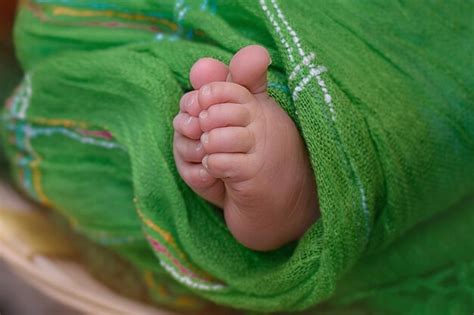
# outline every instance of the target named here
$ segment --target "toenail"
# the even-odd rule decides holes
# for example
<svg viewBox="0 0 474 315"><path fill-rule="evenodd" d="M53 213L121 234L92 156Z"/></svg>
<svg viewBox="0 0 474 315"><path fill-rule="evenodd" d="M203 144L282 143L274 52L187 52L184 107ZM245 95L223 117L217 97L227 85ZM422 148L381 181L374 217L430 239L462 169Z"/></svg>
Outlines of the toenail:
<svg viewBox="0 0 474 315"><path fill-rule="evenodd" d="M208 111L207 110L203 110L199 115L199 116L201 119L205 119L208 115Z"/></svg>
<svg viewBox="0 0 474 315"><path fill-rule="evenodd" d="M208 157L207 155L202 159L202 163L205 168L208 169Z"/></svg>
<svg viewBox="0 0 474 315"><path fill-rule="evenodd" d="M202 150L202 143L199 143L196 147L196 149L194 150L198 151Z"/></svg>
<svg viewBox="0 0 474 315"><path fill-rule="evenodd" d="M179 114L175 116L173 120L173 127L176 128L174 127L178 124L179 120L177 119L180 119L180 115Z"/></svg>
<svg viewBox="0 0 474 315"><path fill-rule="evenodd" d="M206 86L203 87L201 92L202 94L202 95L206 96L211 94L211 89L210 87L206 85Z"/></svg>
<svg viewBox="0 0 474 315"><path fill-rule="evenodd" d="M199 174L202 180L205 181L208 179L208 172L203 168L202 167L199 171Z"/></svg>
<svg viewBox="0 0 474 315"><path fill-rule="evenodd" d="M195 100L195 98L191 96L188 96L186 102L185 107L187 108L191 108L191 107L193 104Z"/></svg>
<svg viewBox="0 0 474 315"><path fill-rule="evenodd" d="M191 116L187 118L184 124L187 125L189 125L191 122L193 117Z"/></svg>
<svg viewBox="0 0 474 315"><path fill-rule="evenodd" d="M206 143L208 143L209 139L208 140L209 136L208 138L208 133L203 133L201 137L201 142Z"/></svg>

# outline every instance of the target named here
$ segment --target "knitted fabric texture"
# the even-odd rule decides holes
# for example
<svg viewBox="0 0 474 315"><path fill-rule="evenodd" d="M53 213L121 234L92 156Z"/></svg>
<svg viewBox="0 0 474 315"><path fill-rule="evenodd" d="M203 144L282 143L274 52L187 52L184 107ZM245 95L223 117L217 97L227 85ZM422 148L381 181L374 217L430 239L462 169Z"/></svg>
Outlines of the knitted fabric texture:
<svg viewBox="0 0 474 315"><path fill-rule="evenodd" d="M165 290L156 290L156 300L166 304L199 303L196 296L220 304L256 311L296 311L312 307L336 310L357 310L399 314L470 314L474 308L474 181L473 44L472 1L298 1L264 0L210 1L24 0L19 9L15 31L17 53L26 77L4 107L2 123L2 139L16 182L31 198L63 214L78 233L115 250L147 275L168 286ZM191 89L188 76L191 65L201 57L214 57L226 63L243 45L258 44L268 47L272 60L268 90L295 122L305 141L316 179L322 216L299 241L272 252L255 252L240 245L229 232L219 210L197 196L178 176L172 153L172 119L177 113L180 96Z"/></svg>

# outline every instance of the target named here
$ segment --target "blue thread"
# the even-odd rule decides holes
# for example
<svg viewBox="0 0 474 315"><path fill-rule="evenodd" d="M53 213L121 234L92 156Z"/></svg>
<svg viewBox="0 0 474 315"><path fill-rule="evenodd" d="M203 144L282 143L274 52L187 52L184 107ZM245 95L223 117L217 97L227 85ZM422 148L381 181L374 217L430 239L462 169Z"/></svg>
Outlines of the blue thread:
<svg viewBox="0 0 474 315"><path fill-rule="evenodd" d="M206 11L208 8L209 4L209 0L205 0L201 3L200 8L201 11Z"/></svg>
<svg viewBox="0 0 474 315"><path fill-rule="evenodd" d="M155 35L155 40L161 41L163 40L176 41L181 38L178 35L174 34L157 33L156 37Z"/></svg>
<svg viewBox="0 0 474 315"><path fill-rule="evenodd" d="M15 143L18 149L22 151L26 150L25 149L24 144L24 136L23 129L21 128L15 129L8 129L15 132Z"/></svg>
<svg viewBox="0 0 474 315"><path fill-rule="evenodd" d="M23 170L23 180L22 185L26 192L28 192L29 196L33 199L37 201L39 200L37 196L36 192L33 186L33 179L32 172L29 166L33 159L31 156L23 156L20 161L21 167Z"/></svg>
<svg viewBox="0 0 474 315"><path fill-rule="evenodd" d="M109 149L125 149L119 144L114 142L97 139L80 135L73 131L69 129L61 127L33 127L29 124L17 124L16 126L13 124L9 124L6 128L11 131L15 131L18 138L23 140L25 132L28 131L29 137L33 138L41 136L51 136L55 134L60 134L67 137L82 143L87 144L93 145ZM21 149L26 149L18 142L17 138L17 146Z"/></svg>
<svg viewBox="0 0 474 315"><path fill-rule="evenodd" d="M78 8L85 8L103 10L117 10L126 13L138 13L132 10L121 7L113 4L103 3L83 3L78 1L70 0L35 0L33 1L39 4L54 5L62 4L60 5L67 5L72 6ZM170 18L170 16L164 13L154 12L140 12L140 14L147 16L161 18Z"/></svg>
<svg viewBox="0 0 474 315"><path fill-rule="evenodd" d="M290 90L288 86L284 84L275 82L268 82L268 88L272 89L276 89L281 91L287 94L290 94Z"/></svg>

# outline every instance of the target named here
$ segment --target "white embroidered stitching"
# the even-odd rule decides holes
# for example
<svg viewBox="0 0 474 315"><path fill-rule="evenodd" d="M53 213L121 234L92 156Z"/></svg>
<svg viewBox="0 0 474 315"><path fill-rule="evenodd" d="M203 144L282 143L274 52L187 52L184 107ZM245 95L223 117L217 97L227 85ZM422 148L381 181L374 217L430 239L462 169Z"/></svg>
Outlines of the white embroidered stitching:
<svg viewBox="0 0 474 315"><path fill-rule="evenodd" d="M276 1L277 0L271 0L271 2L276 11L278 16L286 27L287 30L291 36L295 45L296 45L298 51L303 60L306 56L305 52L301 46L301 41L294 29L291 27ZM328 106L331 113L331 117L334 122L335 120L335 113L334 106L332 102L332 97L331 97L327 88L321 88L324 95L324 101ZM321 77L319 71L316 70L314 65L311 62L309 65L310 71L310 75L315 77L317 80L319 85L321 86L321 83L325 85L324 81ZM303 89L301 88L296 91L296 87L293 95L293 99L297 100L299 94Z"/></svg>
<svg viewBox="0 0 474 315"><path fill-rule="evenodd" d="M299 73L304 67L305 66L309 66L310 63L315 59L315 55L314 53L310 53L307 57L306 55L305 57L301 63L296 66L292 72L289 77L289 80L294 80Z"/></svg>
<svg viewBox="0 0 474 315"><path fill-rule="evenodd" d="M160 259L160 265L170 274L178 281L189 287L191 287L197 289L208 291L212 291L221 290L225 288L225 286L218 284L211 285L207 285L202 283L198 283L192 280L190 277L179 274L173 267L167 264Z"/></svg>
<svg viewBox="0 0 474 315"><path fill-rule="evenodd" d="M29 107L31 97L32 93L31 81L31 77L28 73L26 76L25 74L25 93L24 97L21 98L22 102L21 107L18 113L18 118L21 119L25 119L27 110Z"/></svg>
<svg viewBox="0 0 474 315"><path fill-rule="evenodd" d="M266 4L265 5L265 0L260 0L260 4L263 10L266 14L275 29L276 33L279 35L280 39L281 42L288 52L288 57L291 63L295 62L294 61L294 58L292 54L292 48L288 43L284 37L280 27L276 22L276 21L273 15L269 10Z"/></svg>
<svg viewBox="0 0 474 315"><path fill-rule="evenodd" d="M310 73L300 81L293 91L293 95L292 95L294 100L297 99L297 94L303 90L305 86L309 83L312 78L318 76L322 73L327 71L326 67L321 66L319 67L310 69Z"/></svg>

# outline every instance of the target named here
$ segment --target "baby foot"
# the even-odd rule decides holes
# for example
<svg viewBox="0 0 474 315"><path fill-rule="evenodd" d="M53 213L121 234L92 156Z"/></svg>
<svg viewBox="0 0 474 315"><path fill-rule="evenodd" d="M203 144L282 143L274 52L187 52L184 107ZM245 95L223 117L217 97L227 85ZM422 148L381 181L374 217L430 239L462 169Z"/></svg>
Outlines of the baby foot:
<svg viewBox="0 0 474 315"><path fill-rule="evenodd" d="M249 46L239 51L230 62L229 68L214 59L201 59L192 67L190 78L195 90L184 95L180 104L181 111L174 121L175 133L174 150L178 171L188 185L204 198L222 208L228 228L237 240L247 247L257 250L268 250L275 249L293 240L298 239L319 216L317 202L315 181L304 144L294 123L266 92L267 83L266 73L270 60L267 50L259 46Z"/></svg>

